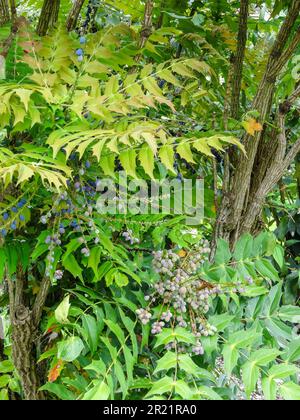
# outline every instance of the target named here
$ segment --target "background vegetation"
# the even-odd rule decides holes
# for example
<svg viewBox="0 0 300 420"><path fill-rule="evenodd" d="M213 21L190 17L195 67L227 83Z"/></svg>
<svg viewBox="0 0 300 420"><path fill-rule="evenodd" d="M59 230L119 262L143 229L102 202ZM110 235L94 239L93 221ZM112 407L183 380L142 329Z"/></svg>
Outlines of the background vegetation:
<svg viewBox="0 0 300 420"><path fill-rule="evenodd" d="M299 296L300 184L299 70L300 66L300 0L237 1L119 0L43 0L0 0L0 389L0 400L198 399L203 400L274 399L299 400L300 320ZM188 226L184 217L172 214L127 215L99 215L95 203L102 193L101 180L110 177L113 181L121 170L134 180L205 180L205 216L196 226Z"/></svg>

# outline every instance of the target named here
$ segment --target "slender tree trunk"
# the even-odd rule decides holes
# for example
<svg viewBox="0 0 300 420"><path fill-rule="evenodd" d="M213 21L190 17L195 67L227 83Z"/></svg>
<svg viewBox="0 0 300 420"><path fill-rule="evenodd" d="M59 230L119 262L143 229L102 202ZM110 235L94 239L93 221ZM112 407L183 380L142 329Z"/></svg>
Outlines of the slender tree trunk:
<svg viewBox="0 0 300 420"><path fill-rule="evenodd" d="M21 379L22 385L22 392L23 390L25 400L37 400L42 399L42 396L38 390L40 386L36 369L35 347L34 342L36 338L37 331L32 321L32 315L26 306L20 306L16 308L12 325L12 344L14 364Z"/></svg>
<svg viewBox="0 0 300 420"><path fill-rule="evenodd" d="M73 5L68 16L66 24L67 30L70 31L74 30L76 27L77 21L85 0L76 0Z"/></svg>
<svg viewBox="0 0 300 420"><path fill-rule="evenodd" d="M47 34L48 30L54 27L57 22L58 18L59 11L60 5L60 0L44 0L43 6L42 9L37 27L37 33L39 36L43 36Z"/></svg>
<svg viewBox="0 0 300 420"><path fill-rule="evenodd" d="M2 318L0 315L0 363L4 358L4 328Z"/></svg>
<svg viewBox="0 0 300 420"><path fill-rule="evenodd" d="M0 26L8 22L9 22L10 18L9 7L8 0L0 0Z"/></svg>
<svg viewBox="0 0 300 420"><path fill-rule="evenodd" d="M9 297L9 303L10 317L12 329L12 352L14 364L19 375L25 400L39 400L44 399L43 393L39 391L40 383L40 379L37 370L37 341L40 321L42 316L42 312L50 286L50 282L49 278L44 278L41 283L39 291L32 308L25 304L26 298L25 292L26 290L26 279L21 266L18 267L15 281L11 279L6 270L6 277L8 285Z"/></svg>
<svg viewBox="0 0 300 420"><path fill-rule="evenodd" d="M239 115L240 101L240 95L242 82L243 70L243 66L246 48L247 36L247 26L249 11L249 0L241 0L241 4L239 24L238 40L237 45L237 50L233 60L234 61L233 70L235 76L232 82L231 108L231 115L233 119L238 119Z"/></svg>
<svg viewBox="0 0 300 420"><path fill-rule="evenodd" d="M10 0L10 3L11 15L13 23L15 21L17 17L17 13L15 0Z"/></svg>
<svg viewBox="0 0 300 420"><path fill-rule="evenodd" d="M148 39L152 32L152 17L154 4L153 0L147 0L145 8L144 19L141 33L140 38L140 43L139 47L142 48L144 47Z"/></svg>
<svg viewBox="0 0 300 420"><path fill-rule="evenodd" d="M296 173L297 185L298 197L300 200L300 154L298 154L296 164Z"/></svg>

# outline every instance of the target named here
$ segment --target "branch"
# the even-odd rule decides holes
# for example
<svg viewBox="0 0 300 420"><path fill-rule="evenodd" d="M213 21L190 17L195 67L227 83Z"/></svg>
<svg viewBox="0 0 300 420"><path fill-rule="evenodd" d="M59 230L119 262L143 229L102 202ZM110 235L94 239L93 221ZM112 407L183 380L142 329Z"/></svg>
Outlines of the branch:
<svg viewBox="0 0 300 420"><path fill-rule="evenodd" d="M16 5L15 0L10 0L10 5L11 11L12 21L14 22L16 20L17 16Z"/></svg>
<svg viewBox="0 0 300 420"><path fill-rule="evenodd" d="M291 57L293 53L296 49L298 46L300 42L300 27L298 27L298 28L295 35L290 43L286 49L274 64L270 70L270 72L269 76L271 79L277 76L288 61Z"/></svg>
<svg viewBox="0 0 300 420"><path fill-rule="evenodd" d="M292 33L293 27L299 15L300 7L300 0L294 0L289 10L285 20L281 27L275 42L272 49L270 56L271 61L277 61L278 58L281 57L291 33Z"/></svg>
<svg viewBox="0 0 300 420"><path fill-rule="evenodd" d="M300 96L300 83L299 83L293 93L281 104L280 103L279 109L281 114L287 114L290 110L292 106L295 102Z"/></svg>
<svg viewBox="0 0 300 420"><path fill-rule="evenodd" d="M238 119L239 114L240 100L240 96L242 80L243 70L243 65L245 54L246 47L248 26L249 6L249 0L241 0L241 4L239 22L239 28L237 40L237 50L236 54L234 58L233 75L232 91L231 96L231 115L234 119Z"/></svg>
<svg viewBox="0 0 300 420"><path fill-rule="evenodd" d="M67 29L69 32L75 29L78 19L80 13L82 8L85 1L86 0L76 0L73 5L69 13L66 24Z"/></svg>
<svg viewBox="0 0 300 420"><path fill-rule="evenodd" d="M9 22L10 16L8 4L7 0L0 0L0 25L4 24L8 22Z"/></svg>
<svg viewBox="0 0 300 420"><path fill-rule="evenodd" d="M0 44L2 48L2 51L0 51L0 55L6 58L7 55L18 32L27 22L25 18L23 17L18 17L20 18L15 18L11 27L11 31L8 37Z"/></svg>
<svg viewBox="0 0 300 420"><path fill-rule="evenodd" d="M9 299L9 312L12 325L15 317L15 299L14 288L14 284L9 275L8 270L6 265L5 270L5 276L7 283L8 287Z"/></svg>
<svg viewBox="0 0 300 420"><path fill-rule="evenodd" d="M147 0L145 7L144 19L142 28L140 41L139 46L142 49L145 45L148 39L152 32L152 16L154 4L153 0Z"/></svg>
<svg viewBox="0 0 300 420"><path fill-rule="evenodd" d="M0 363L4 358L4 330L2 318L0 315Z"/></svg>
<svg viewBox="0 0 300 420"><path fill-rule="evenodd" d="M36 31L39 36L45 36L50 28L51 28L56 24L58 17L60 5L60 0L44 0Z"/></svg>
<svg viewBox="0 0 300 420"><path fill-rule="evenodd" d="M284 160L284 164L283 162L284 169L283 172L285 172L299 153L300 153L300 139L298 139L294 145L291 148L287 154Z"/></svg>
<svg viewBox="0 0 300 420"><path fill-rule="evenodd" d="M50 278L46 276L45 276L42 281L40 287L40 288L33 306L32 317L33 315L33 322L37 327L39 323L42 315L43 307L44 307L51 283Z"/></svg>

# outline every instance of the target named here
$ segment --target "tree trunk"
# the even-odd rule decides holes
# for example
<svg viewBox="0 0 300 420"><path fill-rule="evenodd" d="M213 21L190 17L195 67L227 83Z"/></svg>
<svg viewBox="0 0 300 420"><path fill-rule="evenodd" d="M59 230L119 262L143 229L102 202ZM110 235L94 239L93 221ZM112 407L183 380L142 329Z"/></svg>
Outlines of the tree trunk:
<svg viewBox="0 0 300 420"><path fill-rule="evenodd" d="M39 400L44 399L43 393L39 391L40 383L40 379L37 370L37 344L38 334L42 313L51 283L49 278L45 277L41 282L39 291L32 307L25 305L26 297L26 287L27 281L20 265L17 270L16 277L14 281L10 278L6 267L5 275L8 286L9 300L9 308L12 331L12 349L13 361L19 375L25 400Z"/></svg>
<svg viewBox="0 0 300 420"><path fill-rule="evenodd" d="M10 7L11 11L12 21L15 21L17 17L17 13L15 0L10 0Z"/></svg>
<svg viewBox="0 0 300 420"><path fill-rule="evenodd" d="M145 8L144 19L142 29L140 36L140 43L139 47L142 49L145 45L148 39L152 32L152 16L153 12L154 4L153 0L147 0Z"/></svg>
<svg viewBox="0 0 300 420"><path fill-rule="evenodd" d="M0 0L0 25L2 25L8 22L9 22L10 18L9 8L8 1L9 0Z"/></svg>
<svg viewBox="0 0 300 420"><path fill-rule="evenodd" d="M57 22L58 18L59 11L60 5L60 0L44 0L43 6L42 9L37 27L37 34L40 36L44 36L47 34L48 30L54 27Z"/></svg>
<svg viewBox="0 0 300 420"><path fill-rule="evenodd" d="M245 55L247 38L247 26L249 11L249 0L241 0L238 38L237 49L236 53L233 59L233 71L235 76L232 82L231 107L231 115L233 119L238 119L239 115L240 101L240 95L242 82L243 68L243 64Z"/></svg>
<svg viewBox="0 0 300 420"><path fill-rule="evenodd" d="M300 140L288 152L286 143L284 125L284 117L300 93L299 86L279 112L276 121L278 128L269 133L266 128L262 132L258 132L253 136L247 133L242 140L246 151L246 157L240 153L235 162L229 162L231 173L228 187L224 190L223 199L218 214L212 245L212 258L216 247L217 238L222 238L230 242L232 248L240 236L246 232L256 233L261 228L260 217L266 196L276 185L285 171L295 158L300 149ZM271 109L278 76L300 43L300 28L294 29L300 10L300 0L294 0L272 48L264 75L261 81L251 108L257 111L262 124L270 120ZM233 113L237 113L237 104L234 102ZM291 41L288 41L293 34Z"/></svg>
<svg viewBox="0 0 300 420"><path fill-rule="evenodd" d="M70 31L74 30L76 27L77 21L85 0L76 0L73 5L68 16L66 24L67 30Z"/></svg>
<svg viewBox="0 0 300 420"><path fill-rule="evenodd" d="M15 309L15 313L13 317L12 328L12 344L14 364L20 377L25 400L38 400L43 399L43 395L38 390L40 386L36 369L35 345L34 344L36 337L37 331L32 318L32 314L29 309L22 305L21 305Z"/></svg>

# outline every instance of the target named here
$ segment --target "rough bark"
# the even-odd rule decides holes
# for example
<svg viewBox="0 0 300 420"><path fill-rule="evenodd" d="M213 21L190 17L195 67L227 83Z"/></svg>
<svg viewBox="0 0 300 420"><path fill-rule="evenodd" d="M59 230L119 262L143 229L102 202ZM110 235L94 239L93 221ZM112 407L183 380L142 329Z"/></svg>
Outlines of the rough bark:
<svg viewBox="0 0 300 420"><path fill-rule="evenodd" d="M144 47L146 43L152 32L152 17L154 4L153 0L147 0L145 8L144 19L142 29L140 36L140 42L139 47L142 48Z"/></svg>
<svg viewBox="0 0 300 420"><path fill-rule="evenodd" d="M298 197L300 200L300 154L298 154L296 164L296 169L295 173L297 181L297 185Z"/></svg>
<svg viewBox="0 0 300 420"><path fill-rule="evenodd" d="M231 116L237 120L239 116L240 100L241 86L242 84L243 66L246 48L247 36L247 32L249 9L249 0L241 0L241 5L239 23L239 28L237 42L237 49L236 53L234 57L234 62L233 71L235 76L232 83L231 104Z"/></svg>
<svg viewBox="0 0 300 420"><path fill-rule="evenodd" d="M37 372L36 360L37 352L36 346L40 322L44 305L46 300L50 285L50 279L44 278L41 283L39 292L33 306L26 305L24 291L26 287L26 279L20 266L17 272L15 280L6 275L9 291L9 301L10 315L12 330L12 352L14 364L18 372L20 379L25 400L39 400L44 399L43 393L39 391L40 383L40 379Z"/></svg>
<svg viewBox="0 0 300 420"><path fill-rule="evenodd" d="M260 156L266 131L266 129L253 136L246 134L242 140L245 146L247 156L239 155L234 172L231 176L229 190L224 194L217 218L212 246L214 252L217 239L222 238L229 241L233 246L240 235L247 231L254 232L261 212L266 195L275 185L296 156L299 147L298 142L287 153L285 148L280 160L272 165L272 170L268 168L266 177L262 176L263 184L259 183L251 192L251 185L255 180L257 172L257 156ZM281 71L293 54L300 41L300 28L294 28L300 11L300 0L294 0L282 25L271 51L263 78L260 83L251 108L259 112L259 118L262 124L269 120L277 81ZM283 148L283 137L279 134L276 152L280 158ZM292 98L287 101L290 105L299 93L297 88ZM263 174L263 165L258 170ZM270 156L270 150L266 156Z"/></svg>
<svg viewBox="0 0 300 420"><path fill-rule="evenodd" d="M76 27L77 21L85 0L76 0L73 5L68 16L66 24L67 30L70 31L74 30Z"/></svg>
<svg viewBox="0 0 300 420"><path fill-rule="evenodd" d="M2 25L8 22L9 22L10 18L9 8L8 1L6 0L0 0L0 25Z"/></svg>
<svg viewBox="0 0 300 420"><path fill-rule="evenodd" d="M43 6L41 12L39 20L37 27L37 34L40 36L45 36L50 29L54 27L57 22L58 18L59 11L60 5L60 0L44 0Z"/></svg>
<svg viewBox="0 0 300 420"><path fill-rule="evenodd" d="M3 322L1 316L0 317L0 360L1 362L4 358L4 331Z"/></svg>
<svg viewBox="0 0 300 420"><path fill-rule="evenodd" d="M152 16L153 12L154 4L153 0L147 0L145 7L144 17L142 27L140 34L139 47L140 49L144 48L145 45L148 39L152 33ZM139 63L141 56L141 54L137 54L135 57L135 61ZM135 65L134 67L131 68L130 73L134 73L136 69Z"/></svg>
<svg viewBox="0 0 300 420"><path fill-rule="evenodd" d="M17 17L17 13L15 0L10 0L10 5L11 13L12 21L15 21Z"/></svg>

